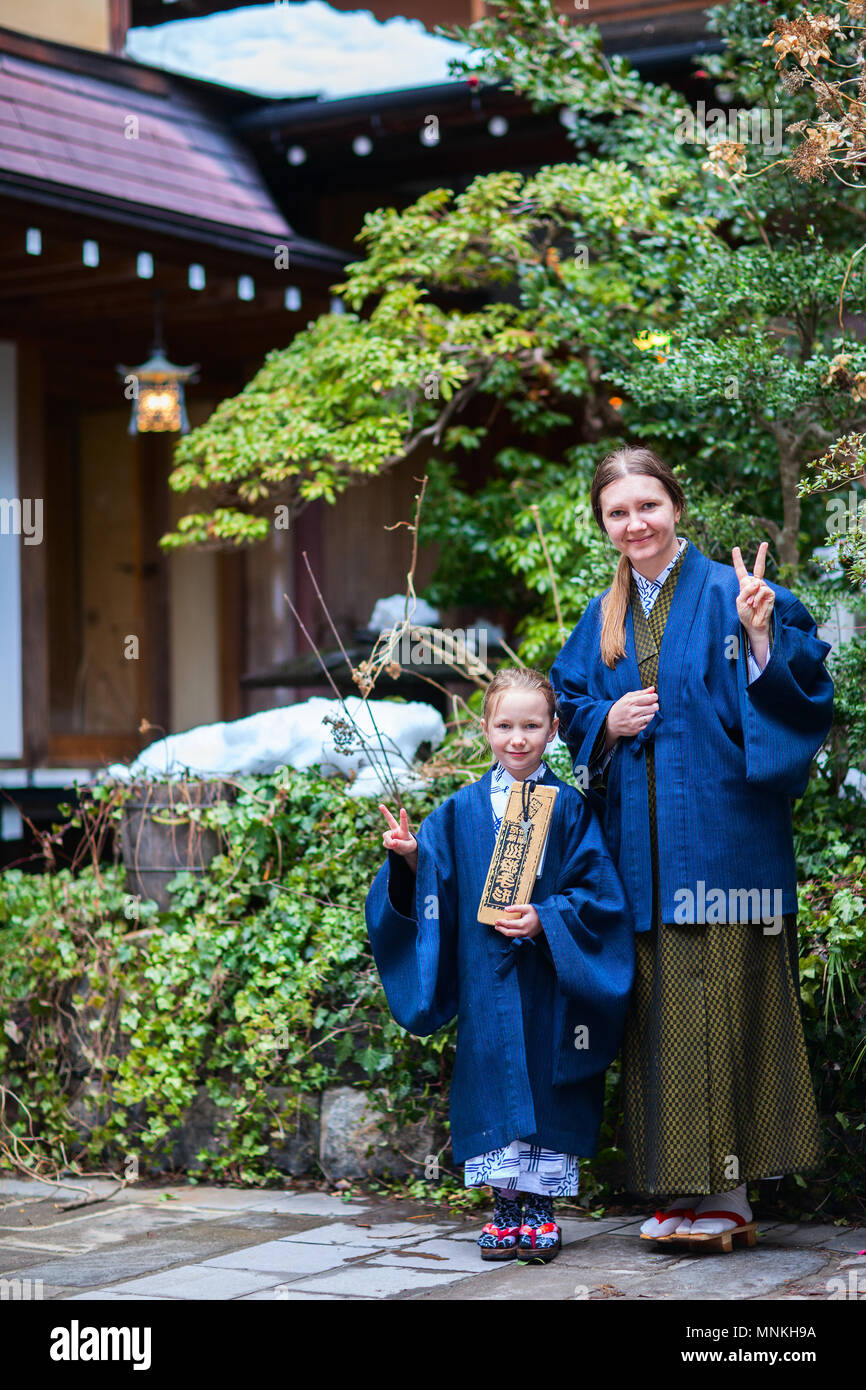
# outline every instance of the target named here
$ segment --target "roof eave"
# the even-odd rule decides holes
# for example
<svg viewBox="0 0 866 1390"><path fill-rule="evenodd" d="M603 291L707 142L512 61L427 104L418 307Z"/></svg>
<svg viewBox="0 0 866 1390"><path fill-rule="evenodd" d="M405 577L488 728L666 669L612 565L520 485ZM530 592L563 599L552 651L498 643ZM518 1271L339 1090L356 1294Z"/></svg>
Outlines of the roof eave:
<svg viewBox="0 0 866 1390"><path fill-rule="evenodd" d="M59 185L0 171L0 196L80 214L193 243L205 243L223 250L273 262L275 241L282 240L289 247L293 265L330 274L341 271L352 257L325 244L298 237L286 224L272 233L200 219L167 210L109 198L77 189L65 189Z"/></svg>
<svg viewBox="0 0 866 1390"><path fill-rule="evenodd" d="M337 125L391 109L404 110L417 106L425 110L442 108L474 98L503 96L513 100L521 95L505 83L474 83L461 79L427 85L343 98L264 98L261 106L235 116L230 123L233 130L243 135L273 132L284 124L296 131L301 127L327 123ZM627 50L612 50L639 70L649 71L684 63L701 55L723 52L725 45L721 40L700 38L693 41Z"/></svg>

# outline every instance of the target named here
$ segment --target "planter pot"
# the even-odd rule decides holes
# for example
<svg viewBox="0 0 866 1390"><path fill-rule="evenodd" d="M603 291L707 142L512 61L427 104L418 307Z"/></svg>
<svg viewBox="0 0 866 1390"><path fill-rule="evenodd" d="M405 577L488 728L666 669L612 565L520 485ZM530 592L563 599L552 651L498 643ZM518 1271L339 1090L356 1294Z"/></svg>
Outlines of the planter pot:
<svg viewBox="0 0 866 1390"><path fill-rule="evenodd" d="M206 830L188 818L188 807L202 807L233 799L234 789L230 784L220 781L172 783L139 783L134 785L132 798L126 803L121 823L121 848L130 893L155 901L163 911L169 908L171 899L166 886L179 871L201 874L220 850L220 837L216 831Z"/></svg>

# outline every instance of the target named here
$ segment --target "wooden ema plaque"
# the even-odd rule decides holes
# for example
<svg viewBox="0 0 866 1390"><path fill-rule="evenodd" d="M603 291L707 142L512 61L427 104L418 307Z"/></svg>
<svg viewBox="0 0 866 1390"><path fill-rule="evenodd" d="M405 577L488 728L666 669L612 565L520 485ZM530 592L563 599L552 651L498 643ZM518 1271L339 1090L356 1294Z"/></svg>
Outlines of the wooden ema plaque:
<svg viewBox="0 0 866 1390"><path fill-rule="evenodd" d="M532 792L529 804L529 826L524 836L521 782L514 782L495 844L477 916L479 922L492 925L515 903L528 903L534 890L539 863L548 832L558 788L531 783Z"/></svg>

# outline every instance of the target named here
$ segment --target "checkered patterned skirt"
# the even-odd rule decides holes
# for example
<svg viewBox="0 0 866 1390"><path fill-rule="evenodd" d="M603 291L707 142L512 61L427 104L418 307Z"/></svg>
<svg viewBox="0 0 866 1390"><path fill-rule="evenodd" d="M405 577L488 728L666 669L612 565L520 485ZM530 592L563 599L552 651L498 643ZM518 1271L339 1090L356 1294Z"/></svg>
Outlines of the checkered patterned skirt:
<svg viewBox="0 0 866 1390"><path fill-rule="evenodd" d="M786 915L781 932L765 934L761 924L656 925L652 931L636 934L636 976L624 1038L622 1074L627 1186L634 1193L681 1195L720 1193L737 1187L738 1183L821 1167L822 1155L820 1132L799 1010L797 918Z"/></svg>

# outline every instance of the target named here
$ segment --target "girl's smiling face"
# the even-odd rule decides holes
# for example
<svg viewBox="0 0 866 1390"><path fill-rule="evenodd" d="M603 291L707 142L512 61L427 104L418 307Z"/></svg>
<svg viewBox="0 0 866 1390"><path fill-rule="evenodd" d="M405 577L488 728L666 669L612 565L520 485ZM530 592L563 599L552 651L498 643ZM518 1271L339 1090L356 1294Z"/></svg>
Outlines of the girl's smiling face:
<svg viewBox="0 0 866 1390"><path fill-rule="evenodd" d="M482 728L494 756L510 774L518 780L522 780L538 768L546 748L557 732L558 721L550 716L547 699L540 691L527 691L514 688L504 690L499 698L489 719L482 722Z"/></svg>
<svg viewBox="0 0 866 1390"><path fill-rule="evenodd" d="M676 554L676 525L682 512L673 502L662 483L656 478L641 474L630 474L609 484L601 493L600 502L605 528L614 546L627 557L634 567L649 578L655 578Z"/></svg>

